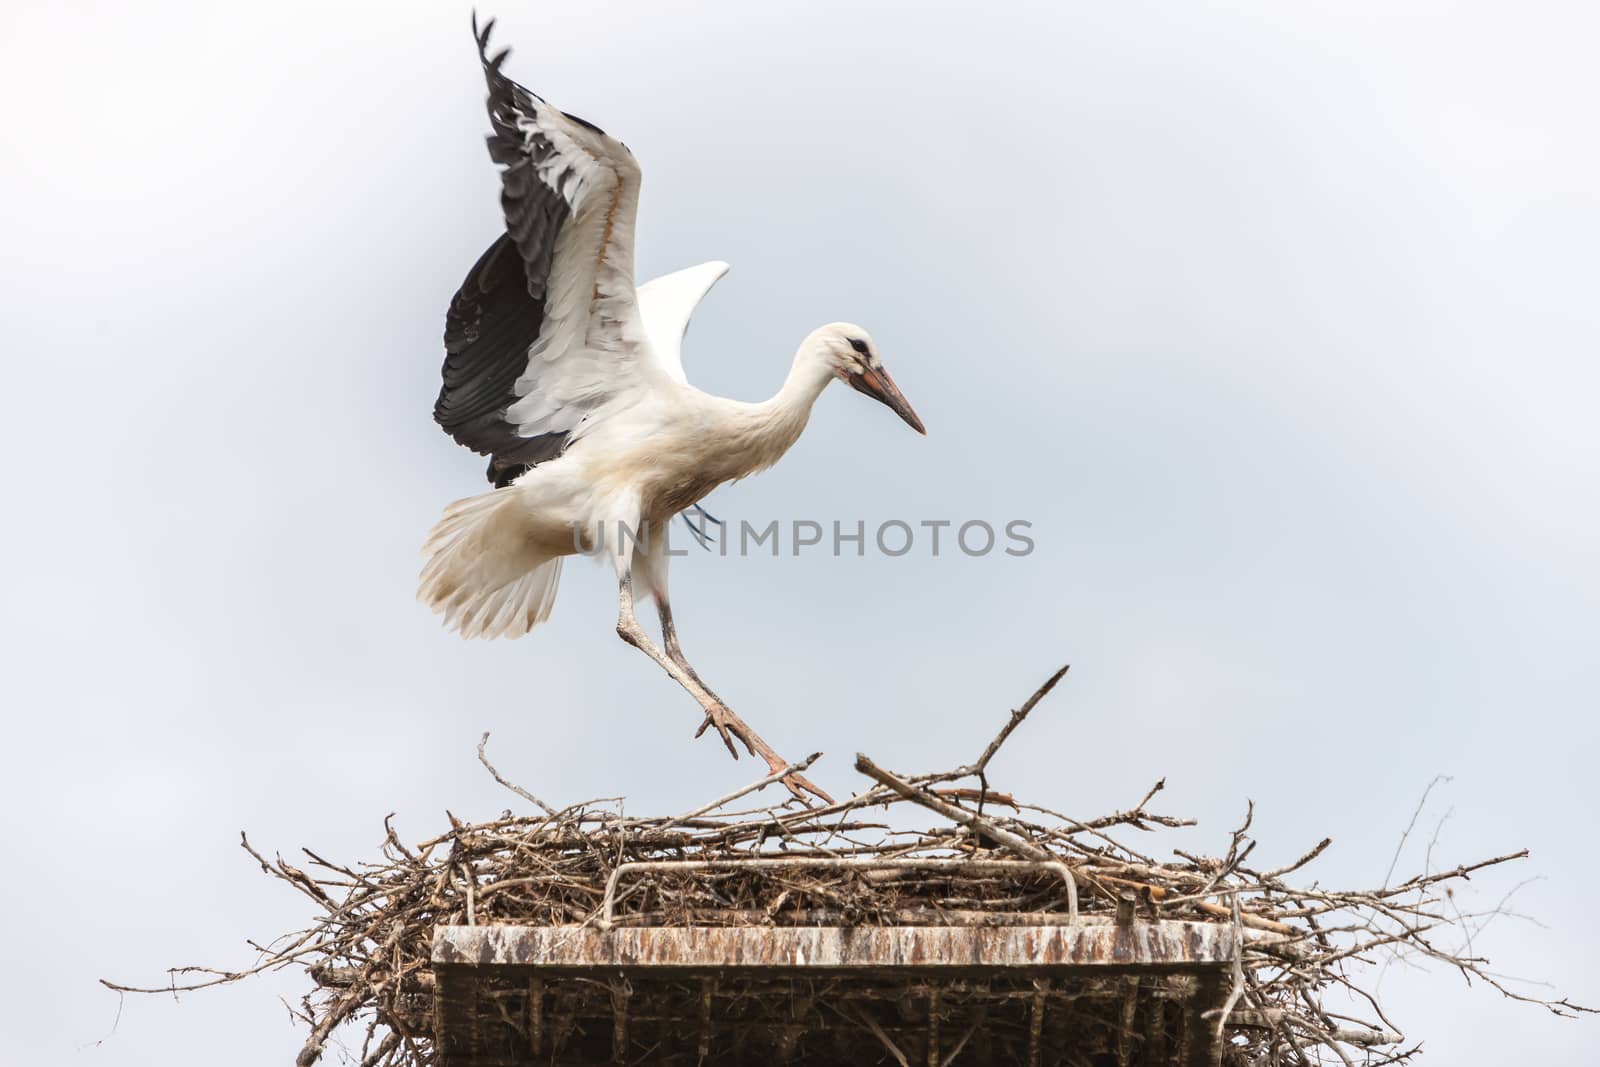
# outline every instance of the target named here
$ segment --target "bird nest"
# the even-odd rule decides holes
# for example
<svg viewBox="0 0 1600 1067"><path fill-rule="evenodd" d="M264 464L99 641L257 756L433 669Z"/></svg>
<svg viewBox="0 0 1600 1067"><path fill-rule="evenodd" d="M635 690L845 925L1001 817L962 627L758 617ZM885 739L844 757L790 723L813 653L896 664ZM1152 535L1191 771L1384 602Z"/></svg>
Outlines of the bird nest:
<svg viewBox="0 0 1600 1067"><path fill-rule="evenodd" d="M306 895L317 913L306 929L266 945L254 966L238 971L174 968L168 984L139 992L197 989L284 967L304 966L313 984L298 1009L310 1032L296 1063L306 1067L328 1054L370 1067L472 1064L631 1062L716 1064L768 1060L798 1063L1223 1063L1237 1065L1407 1062L1418 1047L1384 1011L1372 989L1375 964L1394 954L1438 960L1504 994L1568 1016L1590 1009L1520 994L1486 971L1486 960L1449 946L1493 915L1461 912L1451 887L1473 873L1525 857L1522 851L1349 892L1306 886L1293 878L1331 844L1324 839L1289 865L1267 870L1253 864L1249 814L1216 857L1175 850L1158 859L1148 840L1194 821L1152 811L1161 781L1130 809L1084 821L989 787L989 761L1063 673L1063 668L1012 715L975 763L937 774L899 775L858 756L864 790L829 806L740 807L739 801L778 781L778 774L676 817L627 817L616 802L594 801L556 809L501 776L478 748L486 769L530 807L481 824L461 823L422 844L407 845L388 822L380 859L344 865L307 850L298 865L243 844L266 872ZM448 967L440 947L465 928L472 935L510 928L616 939L623 932L695 931L695 938L737 937L743 951L800 931L886 931L900 937L970 929L994 938L1016 929L1107 930L1104 944L1145 944L1136 931L1184 930L1188 945L1226 946L1203 967L1128 965L1096 968L862 966L831 971L771 967L580 970L513 966Z"/></svg>

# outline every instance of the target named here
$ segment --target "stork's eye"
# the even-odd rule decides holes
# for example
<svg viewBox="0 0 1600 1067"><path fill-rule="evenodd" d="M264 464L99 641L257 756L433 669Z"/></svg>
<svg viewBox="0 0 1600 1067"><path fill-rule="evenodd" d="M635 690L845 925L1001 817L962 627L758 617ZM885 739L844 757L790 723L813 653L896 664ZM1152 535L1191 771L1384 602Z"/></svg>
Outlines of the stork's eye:
<svg viewBox="0 0 1600 1067"><path fill-rule="evenodd" d="M863 356L868 355L868 346L864 341L858 338L849 338L848 342L854 351Z"/></svg>

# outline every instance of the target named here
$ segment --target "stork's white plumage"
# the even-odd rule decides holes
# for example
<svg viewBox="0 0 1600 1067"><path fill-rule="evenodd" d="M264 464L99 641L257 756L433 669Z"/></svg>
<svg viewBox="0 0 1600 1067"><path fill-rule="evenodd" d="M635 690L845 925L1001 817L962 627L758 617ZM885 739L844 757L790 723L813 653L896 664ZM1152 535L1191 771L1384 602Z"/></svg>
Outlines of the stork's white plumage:
<svg viewBox="0 0 1600 1067"><path fill-rule="evenodd" d="M736 738L777 772L788 765L703 683L679 647L667 595L667 524L718 486L773 465L800 437L815 399L835 377L888 405L920 433L923 426L887 373L867 332L844 322L821 327L803 340L781 390L767 402L749 403L708 395L686 382L679 349L694 307L728 268L724 263L705 263L634 288L632 244L641 170L627 148L598 128L551 106L501 73L507 50L491 58L487 50L493 19L480 30L473 28L488 85L490 155L501 167L505 231L475 264L447 311L445 364L434 418L457 442L490 457L491 492L452 503L427 539L419 597L465 637L517 637L549 617L564 556L602 547L619 575L619 634L665 668L699 703L734 757ZM656 599L665 649L656 647L634 616L635 593ZM824 795L798 774L790 776L789 789Z"/></svg>

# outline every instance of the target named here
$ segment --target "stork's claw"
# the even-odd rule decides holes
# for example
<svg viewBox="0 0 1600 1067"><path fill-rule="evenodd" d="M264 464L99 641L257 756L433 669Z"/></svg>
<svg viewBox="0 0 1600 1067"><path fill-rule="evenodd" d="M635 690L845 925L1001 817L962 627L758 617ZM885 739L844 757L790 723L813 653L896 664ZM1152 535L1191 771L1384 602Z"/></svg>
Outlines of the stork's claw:
<svg viewBox="0 0 1600 1067"><path fill-rule="evenodd" d="M734 742L736 736L750 753L765 760L771 774L780 774L789 764L763 742L725 705L719 702L707 709L706 715L694 736L701 737L709 727L715 727L728 750L736 760L740 757ZM810 806L814 798L831 805L834 799L799 772L795 772L778 780L797 799Z"/></svg>
<svg viewBox="0 0 1600 1067"><path fill-rule="evenodd" d="M796 799L809 806L814 797L829 805L835 803L832 797L813 783L802 774L795 772L779 780ZM784 769L787 765L780 762L777 766L771 768L773 774Z"/></svg>
<svg viewBox="0 0 1600 1067"><path fill-rule="evenodd" d="M695 739L701 737L709 726L715 726L723 742L732 756L736 761L740 757L729 728L729 718L731 714L724 704L714 705L714 710L708 710L703 721L694 734ZM753 755L756 749L748 746Z"/></svg>

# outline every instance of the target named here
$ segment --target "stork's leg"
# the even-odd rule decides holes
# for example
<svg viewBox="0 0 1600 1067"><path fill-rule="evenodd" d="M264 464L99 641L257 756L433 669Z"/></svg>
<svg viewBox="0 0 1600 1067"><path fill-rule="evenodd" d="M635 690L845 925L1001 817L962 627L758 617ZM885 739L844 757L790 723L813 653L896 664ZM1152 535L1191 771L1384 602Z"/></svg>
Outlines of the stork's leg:
<svg viewBox="0 0 1600 1067"><path fill-rule="evenodd" d="M727 725L728 709L726 702L711 690L682 652L673 621L667 590L667 527L663 525L656 536L648 538L632 556L632 573L641 584L649 587L657 605L666 655L681 668L715 701L716 707L707 714L693 736L700 737L709 726L715 726L723 742L736 760L738 753ZM681 514L688 524L688 511Z"/></svg>
<svg viewBox="0 0 1600 1067"><path fill-rule="evenodd" d="M669 602L664 593L658 592L656 598L659 618L666 655L688 673L720 705L726 707L725 703L705 684L683 653L677 635ZM700 736L708 725L715 725L712 716L708 715L707 719L695 736Z"/></svg>
<svg viewBox="0 0 1600 1067"><path fill-rule="evenodd" d="M738 754L729 737L737 738L751 754L763 759L774 774L790 765L703 684L678 649L676 657L666 654L652 642L635 616L631 567L622 568L619 578L619 614L617 630L621 638L648 655L698 701L712 725L716 726L736 759ZM808 801L807 792L831 804L833 799L797 772L784 778L782 783L799 799ZM667 639L675 648L677 644L675 634ZM664 626L670 618L670 609L665 609Z"/></svg>
<svg viewBox="0 0 1600 1067"><path fill-rule="evenodd" d="M703 735L708 727L715 727L730 751L738 758L729 737L729 717L733 715L728 706L700 677L681 649L668 600L663 592L658 591L656 597L659 618L666 654L706 691L715 702L716 707L709 711L694 735L697 738Z"/></svg>
<svg viewBox="0 0 1600 1067"><path fill-rule="evenodd" d="M664 595L658 592L657 597L658 613L666 654L695 680L716 703L716 709L710 710L693 736L697 738L703 735L708 727L715 727L731 751L735 751L729 739L728 719L732 714L726 703L701 679L696 670L683 653L677 635L669 602Z"/></svg>
<svg viewBox="0 0 1600 1067"><path fill-rule="evenodd" d="M712 705L693 737L700 738L708 727L715 726L723 742L735 759L740 757L731 737L728 722L731 712L726 703L701 678L696 670L684 655L678 640L669 604L664 594L658 591L656 599L666 655L694 681L712 701Z"/></svg>

